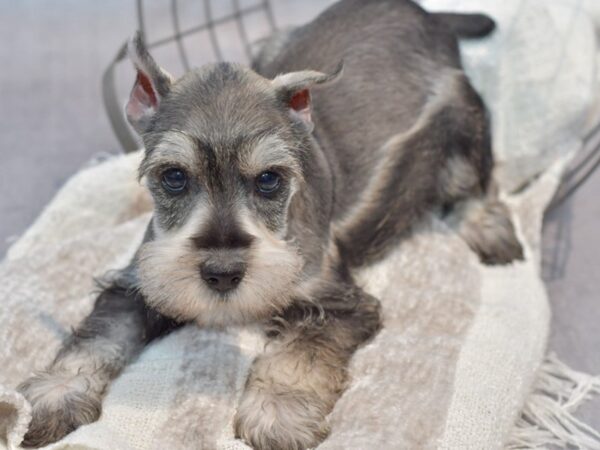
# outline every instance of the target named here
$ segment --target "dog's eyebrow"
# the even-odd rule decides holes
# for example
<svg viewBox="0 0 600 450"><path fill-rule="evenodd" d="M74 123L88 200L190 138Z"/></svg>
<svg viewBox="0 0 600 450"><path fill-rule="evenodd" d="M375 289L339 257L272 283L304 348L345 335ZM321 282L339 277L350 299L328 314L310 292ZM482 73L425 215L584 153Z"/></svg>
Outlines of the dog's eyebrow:
<svg viewBox="0 0 600 450"><path fill-rule="evenodd" d="M155 147L147 151L139 169L139 178L141 178L155 168L173 164L186 168L193 167L197 160L197 154L194 150L194 140L186 133L179 130L171 130L163 135Z"/></svg>
<svg viewBox="0 0 600 450"><path fill-rule="evenodd" d="M265 127L247 134L243 136L243 139L248 140L254 141L259 140L268 136L277 135L282 131L282 128L277 126L271 126L269 127Z"/></svg>
<svg viewBox="0 0 600 450"><path fill-rule="evenodd" d="M240 164L240 169L250 175L254 175L263 170L273 167L279 167L287 170L298 178L302 178L302 172L299 162L288 145L285 140L276 134L266 134L254 140L248 150L241 155Z"/></svg>
<svg viewBox="0 0 600 450"><path fill-rule="evenodd" d="M270 126L256 130L239 132L230 136L221 136L220 139L219 146L226 148L238 148L245 144L251 144L269 136L276 135L282 131L282 128L277 126ZM199 150L203 150L214 153L214 144L211 140L204 136L191 136L182 132L184 134L190 139L192 139Z"/></svg>

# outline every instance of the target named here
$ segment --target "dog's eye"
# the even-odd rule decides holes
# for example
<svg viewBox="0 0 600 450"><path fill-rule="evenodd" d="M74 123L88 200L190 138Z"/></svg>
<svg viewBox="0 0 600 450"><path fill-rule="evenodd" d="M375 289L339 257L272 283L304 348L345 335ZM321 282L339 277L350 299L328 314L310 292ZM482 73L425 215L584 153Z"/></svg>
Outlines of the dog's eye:
<svg viewBox="0 0 600 450"><path fill-rule="evenodd" d="M185 189L187 182L187 177L184 171L175 168L171 168L166 170L162 174L162 183L164 187L168 192L173 194L177 194L181 193Z"/></svg>
<svg viewBox="0 0 600 450"><path fill-rule="evenodd" d="M276 172L267 171L260 174L256 179L256 186L259 193L264 194L272 194L277 191L280 185L280 177Z"/></svg>

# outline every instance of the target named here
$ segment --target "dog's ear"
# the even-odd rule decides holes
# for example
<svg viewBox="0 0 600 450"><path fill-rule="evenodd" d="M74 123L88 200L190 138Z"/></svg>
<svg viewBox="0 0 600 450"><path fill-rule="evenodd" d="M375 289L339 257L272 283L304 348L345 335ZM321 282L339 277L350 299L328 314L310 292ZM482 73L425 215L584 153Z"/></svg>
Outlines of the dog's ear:
<svg viewBox="0 0 600 450"><path fill-rule="evenodd" d="M294 72L279 75L272 80L272 84L285 104L293 118L302 121L307 127L310 132L314 128L311 117L312 108L310 91L313 86L327 83L335 81L340 78L343 72L343 61L338 64L334 72L330 74L310 70Z"/></svg>
<svg viewBox="0 0 600 450"><path fill-rule="evenodd" d="M136 79L126 106L126 114L129 122L138 133L142 133L147 130L150 121L156 112L162 98L167 95L173 82L173 77L163 69L159 67L149 53L144 43L143 35L138 31L135 36L131 39L128 45L128 55L132 62L136 71Z"/></svg>

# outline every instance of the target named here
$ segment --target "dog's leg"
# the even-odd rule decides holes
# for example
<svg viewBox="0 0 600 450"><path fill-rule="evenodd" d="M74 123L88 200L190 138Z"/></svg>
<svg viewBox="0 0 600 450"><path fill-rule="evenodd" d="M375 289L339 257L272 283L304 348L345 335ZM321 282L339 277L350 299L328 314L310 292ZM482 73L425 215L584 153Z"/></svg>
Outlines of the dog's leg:
<svg viewBox="0 0 600 450"><path fill-rule="evenodd" d="M110 380L117 376L127 363L132 360L149 341L173 328L175 324L147 308L141 296L132 291L125 275L104 289L96 301L93 311L66 341L53 362L47 370L28 379L20 385L19 389L32 405L32 420L22 446L40 446L56 441L80 426L97 420L101 411L101 400Z"/></svg>
<svg viewBox="0 0 600 450"><path fill-rule="evenodd" d="M374 335L380 325L379 302L354 286L337 291L338 299L333 299L330 292L325 295L325 303L334 300L345 308L336 310L326 307L321 313L302 315L300 308L285 317L276 336L267 346L266 352L254 361L235 419L236 436L243 439L255 448L263 450L296 450L314 447L328 435L328 427L325 419L346 386L347 380L347 369L350 358L358 346Z"/></svg>
<svg viewBox="0 0 600 450"><path fill-rule="evenodd" d="M454 206L452 212L446 220L478 255L482 263L490 265L507 264L517 260L523 260L524 256L522 247L518 240L514 226L510 217L510 212L504 203L493 194L485 196L469 198L459 202Z"/></svg>
<svg viewBox="0 0 600 450"><path fill-rule="evenodd" d="M449 214L445 217L446 221L465 241L485 265L505 264L523 259L523 250L520 244L507 207L498 197L497 189L489 175L484 187L480 179L481 175L470 161L464 158L456 156L448 159L440 174L439 183L441 194L449 207Z"/></svg>

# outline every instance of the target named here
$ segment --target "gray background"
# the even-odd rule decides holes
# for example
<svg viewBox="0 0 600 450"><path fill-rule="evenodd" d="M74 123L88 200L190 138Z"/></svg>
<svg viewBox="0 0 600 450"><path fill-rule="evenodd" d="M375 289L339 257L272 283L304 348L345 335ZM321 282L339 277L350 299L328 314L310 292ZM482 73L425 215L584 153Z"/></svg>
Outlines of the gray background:
<svg viewBox="0 0 600 450"><path fill-rule="evenodd" d="M111 131L103 109L100 88L100 77L119 46L135 29L136 18L133 1L113 0L94 1L70 0L43 2L36 0L0 0L0 163L0 259L9 245L26 229L69 176L98 154L119 152L119 146ZM544 273L554 313L549 346L562 359L573 367L588 372L600 374L600 304L597 300L600 287L600 241L598 229L600 214L600 170L576 195L547 217L544 233ZM275 12L279 23L301 23L331 1L277 0ZM600 430L600 402L596 400L583 407L580 416ZM181 71L173 49L164 48L156 52L160 62L176 73ZM198 36L196 61L210 60L212 56ZM163 21L151 25L158 35L170 32L170 23ZM241 54L235 44L224 43L231 59ZM168 2L153 0L152 6L158 13ZM194 21L194 10L185 13L185 20ZM230 36L226 27L220 35Z"/></svg>

